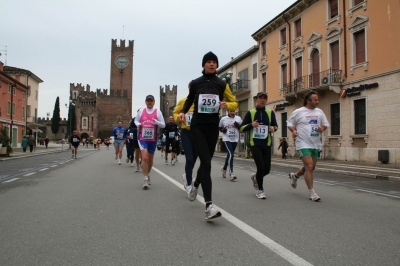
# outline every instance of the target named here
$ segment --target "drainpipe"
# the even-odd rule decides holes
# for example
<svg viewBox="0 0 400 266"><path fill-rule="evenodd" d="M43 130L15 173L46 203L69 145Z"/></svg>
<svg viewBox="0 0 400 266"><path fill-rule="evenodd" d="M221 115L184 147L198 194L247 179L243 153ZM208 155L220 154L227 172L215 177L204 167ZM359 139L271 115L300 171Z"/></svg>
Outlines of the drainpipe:
<svg viewBox="0 0 400 266"><path fill-rule="evenodd" d="M343 23L344 41L344 75L345 80L347 77L347 36L346 32L347 28L346 21L345 4L345 0L342 1L343 13Z"/></svg>
<svg viewBox="0 0 400 266"><path fill-rule="evenodd" d="M12 148L12 140L13 124L13 97L14 87L16 91L16 84L14 83L11 88L11 107L10 118L11 122L10 127L10 144Z"/></svg>
<svg viewBox="0 0 400 266"><path fill-rule="evenodd" d="M25 135L27 135L27 129L28 129L27 125L28 121L27 123L28 118L27 114L28 114L27 110L28 100L28 89L26 92L25 100L26 98L25 105L25 121L26 119L25 126ZM28 74L27 76L26 83L27 88L29 85L29 78L30 74Z"/></svg>
<svg viewBox="0 0 400 266"><path fill-rule="evenodd" d="M292 81L292 76L291 59L291 29L290 24L286 18L284 13L282 16L284 20L285 20L288 25L288 34L289 36L288 41L289 55L288 63L289 73L289 85Z"/></svg>

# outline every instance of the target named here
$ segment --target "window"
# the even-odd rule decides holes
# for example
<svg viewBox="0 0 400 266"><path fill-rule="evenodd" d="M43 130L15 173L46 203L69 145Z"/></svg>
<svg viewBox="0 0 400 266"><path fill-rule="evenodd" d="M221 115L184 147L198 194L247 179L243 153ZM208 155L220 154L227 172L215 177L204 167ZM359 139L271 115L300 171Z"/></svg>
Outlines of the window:
<svg viewBox="0 0 400 266"><path fill-rule="evenodd" d="M83 127L86 127L87 126L86 119L83 119Z"/></svg>
<svg viewBox="0 0 400 266"><path fill-rule="evenodd" d="M281 35L281 46L286 45L286 28L284 28L280 31Z"/></svg>
<svg viewBox="0 0 400 266"><path fill-rule="evenodd" d="M61 128L61 133L65 133L64 128Z"/></svg>
<svg viewBox="0 0 400 266"><path fill-rule="evenodd" d="M287 83L287 64L283 64L282 66L281 64L281 70L282 84L281 82L282 86L282 87L286 87Z"/></svg>
<svg viewBox="0 0 400 266"><path fill-rule="evenodd" d="M339 58L339 41L334 41L336 42L330 43L331 61L331 69L334 70L338 70L340 69Z"/></svg>
<svg viewBox="0 0 400 266"><path fill-rule="evenodd" d="M35 100L38 100L38 91L36 89L35 94Z"/></svg>
<svg viewBox="0 0 400 266"><path fill-rule="evenodd" d="M261 57L267 56L266 55L266 41L262 41L264 42L261 42Z"/></svg>
<svg viewBox="0 0 400 266"><path fill-rule="evenodd" d="M26 118L25 117L25 108L26 107L22 106L22 119Z"/></svg>
<svg viewBox="0 0 400 266"><path fill-rule="evenodd" d="M366 100L364 99L354 100L354 126L355 126L354 130L355 134L366 134Z"/></svg>
<svg viewBox="0 0 400 266"><path fill-rule="evenodd" d="M16 87L12 87L13 95L16 96Z"/></svg>
<svg viewBox="0 0 400 266"><path fill-rule="evenodd" d="M331 120L331 135L340 135L340 103L334 103L336 104L331 104L330 108Z"/></svg>
<svg viewBox="0 0 400 266"><path fill-rule="evenodd" d="M8 85L8 93L11 94L11 85Z"/></svg>
<svg viewBox="0 0 400 266"><path fill-rule="evenodd" d="M25 99L25 92L23 92L22 95L22 99Z"/></svg>
<svg viewBox="0 0 400 266"><path fill-rule="evenodd" d="M338 16L338 0L329 0L329 18L331 19L337 16Z"/></svg>
<svg viewBox="0 0 400 266"><path fill-rule="evenodd" d="M363 0L354 0L354 5L352 6L355 6L365 1Z"/></svg>
<svg viewBox="0 0 400 266"><path fill-rule="evenodd" d="M295 32L295 38L297 38L301 36L302 35L301 28L301 19L299 19L294 22Z"/></svg>
<svg viewBox="0 0 400 266"><path fill-rule="evenodd" d="M266 72L262 73L262 91L265 92L266 92L266 83L267 85L266 77L266 73L264 73Z"/></svg>
<svg viewBox="0 0 400 266"><path fill-rule="evenodd" d="M365 62L365 30L360 30L362 31L355 32L354 35L355 53L355 63L357 64Z"/></svg>
<svg viewBox="0 0 400 266"><path fill-rule="evenodd" d="M29 105L27 105L27 117L30 117L31 115L31 106Z"/></svg>
<svg viewBox="0 0 400 266"><path fill-rule="evenodd" d="M238 82L239 88L248 88L248 70L246 67L246 69L239 72L238 75L239 79Z"/></svg>
<svg viewBox="0 0 400 266"><path fill-rule="evenodd" d="M257 63L253 64L253 79L256 79L257 77Z"/></svg>
<svg viewBox="0 0 400 266"><path fill-rule="evenodd" d="M16 110L16 108L15 110L16 106L14 102L12 105L12 116L15 116Z"/></svg>
<svg viewBox="0 0 400 266"><path fill-rule="evenodd" d="M7 115L10 115L11 111L11 102L9 101L7 101Z"/></svg>
<svg viewBox="0 0 400 266"><path fill-rule="evenodd" d="M296 77L297 79L301 78L303 74L302 73L302 57L298 57L300 58L296 58L295 62L296 72Z"/></svg>
<svg viewBox="0 0 400 266"><path fill-rule="evenodd" d="M287 120L287 113L285 112L286 113L282 113L281 116L281 126L282 124L281 135L282 133L281 137L287 137L287 128L286 124Z"/></svg>

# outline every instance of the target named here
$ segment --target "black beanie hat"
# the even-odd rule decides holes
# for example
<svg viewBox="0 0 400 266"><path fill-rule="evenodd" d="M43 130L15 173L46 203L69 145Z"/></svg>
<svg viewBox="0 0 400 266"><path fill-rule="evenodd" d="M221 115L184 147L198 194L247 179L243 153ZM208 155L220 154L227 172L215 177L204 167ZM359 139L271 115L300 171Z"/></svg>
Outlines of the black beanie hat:
<svg viewBox="0 0 400 266"><path fill-rule="evenodd" d="M211 52L209 52L203 56L202 64L202 68L204 66L207 61L212 60L216 61L217 65L218 68L218 58L215 54L210 51Z"/></svg>

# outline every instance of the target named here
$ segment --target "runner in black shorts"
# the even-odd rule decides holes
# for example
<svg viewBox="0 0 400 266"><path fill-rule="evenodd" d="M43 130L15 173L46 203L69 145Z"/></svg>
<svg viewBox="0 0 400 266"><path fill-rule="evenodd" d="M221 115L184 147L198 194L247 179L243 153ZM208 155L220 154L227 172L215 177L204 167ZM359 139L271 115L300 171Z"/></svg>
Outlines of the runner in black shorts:
<svg viewBox="0 0 400 266"><path fill-rule="evenodd" d="M165 128L163 132L166 136L165 155L165 164L168 165L168 153L172 152L171 159L171 165L175 165L175 147L176 149L175 141L176 143L175 137L178 133L178 128L177 124L172 121L174 121L173 116L169 116L169 123L167 123ZM171 147L171 152L169 149L170 145Z"/></svg>
<svg viewBox="0 0 400 266"><path fill-rule="evenodd" d="M78 148L80 144L81 139L80 138L77 134L77 132L78 131L74 130L69 142L71 146L72 152L72 159L76 159L76 155L77 155Z"/></svg>

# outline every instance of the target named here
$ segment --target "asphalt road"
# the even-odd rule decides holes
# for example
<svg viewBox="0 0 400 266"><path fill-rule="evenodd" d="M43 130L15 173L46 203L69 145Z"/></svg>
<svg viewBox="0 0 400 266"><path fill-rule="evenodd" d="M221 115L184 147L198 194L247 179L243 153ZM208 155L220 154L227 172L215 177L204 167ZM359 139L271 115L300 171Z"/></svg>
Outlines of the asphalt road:
<svg viewBox="0 0 400 266"><path fill-rule="evenodd" d="M220 177L220 169L223 159L218 157L213 160L213 201L222 212L222 217L207 223L204 219L204 204L199 194L199 201L189 202L181 184L184 162L182 155L175 166L165 165L160 153L156 153L151 188L146 191L142 190L142 175L126 164L117 165L112 150L95 151L82 149L78 160L71 160L68 152L10 160L0 162L0 222L1 248L0 265L257 265L400 265L400 256L398 250L400 239L399 219L400 215L400 182L396 181L366 179L316 171L315 189L322 199L320 203L310 202L304 180L299 180L297 189L291 189L287 173L295 169L274 166L270 175L265 178L266 200L256 199L249 176L255 165L250 161L237 160L235 164L236 183Z"/></svg>

